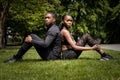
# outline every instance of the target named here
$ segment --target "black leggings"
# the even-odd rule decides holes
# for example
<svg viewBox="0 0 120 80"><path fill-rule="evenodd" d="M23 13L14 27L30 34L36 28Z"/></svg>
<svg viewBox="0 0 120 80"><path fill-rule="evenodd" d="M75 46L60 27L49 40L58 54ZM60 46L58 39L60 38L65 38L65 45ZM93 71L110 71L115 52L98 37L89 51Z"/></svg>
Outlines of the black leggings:
<svg viewBox="0 0 120 80"><path fill-rule="evenodd" d="M90 46L92 46L98 43L88 34L85 34L83 35L82 36L77 42L76 45L79 46L83 46L83 47L87 44ZM79 57L82 52L83 51L78 51L71 49L67 49L69 50L62 51L61 56L62 54L61 58L64 59L75 59Z"/></svg>

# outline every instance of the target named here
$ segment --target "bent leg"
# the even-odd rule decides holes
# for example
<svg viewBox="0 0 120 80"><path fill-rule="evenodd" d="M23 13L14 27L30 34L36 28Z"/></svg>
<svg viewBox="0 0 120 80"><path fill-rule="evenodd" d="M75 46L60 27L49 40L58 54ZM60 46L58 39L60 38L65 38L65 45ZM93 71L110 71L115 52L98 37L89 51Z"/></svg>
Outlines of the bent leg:
<svg viewBox="0 0 120 80"><path fill-rule="evenodd" d="M89 34L85 34L77 41L77 45L80 46L85 46L86 43L88 43L88 45L92 47L93 46L97 44L99 44L99 42L98 42L92 38ZM112 56L109 55L105 53L102 49L103 48L98 48L100 49L96 50L101 56L102 57L107 57L107 59L110 58L108 59L113 59Z"/></svg>
<svg viewBox="0 0 120 80"><path fill-rule="evenodd" d="M32 44L30 43L23 42L22 46L21 47L18 51L16 55L15 55L11 58L7 60L4 61L4 63L12 62L21 61L22 59L22 57L28 49L32 47Z"/></svg>
<svg viewBox="0 0 120 80"><path fill-rule="evenodd" d="M47 48L43 48L42 46L36 44L32 44L35 48L36 50L43 60L47 60L48 53L47 52ZM42 39L38 36L34 34L31 34L32 39L37 40L37 41L44 40Z"/></svg>
<svg viewBox="0 0 120 80"><path fill-rule="evenodd" d="M18 51L16 55L15 55L11 58L9 59L4 61L4 63L10 62L14 62L19 61L23 58L22 57L26 52L26 50L27 52L29 48L30 49L33 45L37 51L44 60L47 54L45 52L43 55L39 52L47 51L45 49L40 47L40 46L32 44L32 43L23 42L22 46L21 47ZM31 34L32 39L41 40L43 39L40 39L37 35Z"/></svg>
<svg viewBox="0 0 120 80"><path fill-rule="evenodd" d="M45 49L40 46L39 47L36 43L36 45L31 43L24 42L21 47L18 51L16 55L13 57L17 59L23 58L22 57L28 50L29 49L33 46L34 46L39 55L40 55L43 59L45 55L46 55L44 51L47 51ZM32 39L39 40L43 40L37 36L38 35L32 34L31 35ZM43 53L45 54L40 54Z"/></svg>
<svg viewBox="0 0 120 80"><path fill-rule="evenodd" d="M14 57L18 59L22 58L22 57L28 50L29 49L33 46L31 45L33 44L24 42L21 47L18 51L16 55Z"/></svg>
<svg viewBox="0 0 120 80"><path fill-rule="evenodd" d="M77 45L80 46L85 46L87 42L88 44L88 45L92 47L93 46L99 43L96 42L98 41L95 41L89 34L85 34L77 41ZM101 48L98 50L96 50L98 53L103 54L104 52Z"/></svg>
<svg viewBox="0 0 120 80"><path fill-rule="evenodd" d="M26 51L32 47L33 46L35 46L31 43L23 42L23 43L17 54L14 56L17 58L22 58L22 57L26 52ZM32 39L41 40L43 39L40 39L37 35L33 34L31 34Z"/></svg>
<svg viewBox="0 0 120 80"><path fill-rule="evenodd" d="M80 46L85 46L86 44L87 42L89 46L92 46L98 43L88 34L85 34L77 41L77 45Z"/></svg>

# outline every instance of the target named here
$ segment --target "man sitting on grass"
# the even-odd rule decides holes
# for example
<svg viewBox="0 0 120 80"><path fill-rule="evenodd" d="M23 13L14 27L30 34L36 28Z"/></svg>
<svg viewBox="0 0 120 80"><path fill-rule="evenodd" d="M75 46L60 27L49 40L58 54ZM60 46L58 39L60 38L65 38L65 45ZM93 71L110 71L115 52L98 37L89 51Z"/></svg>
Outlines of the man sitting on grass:
<svg viewBox="0 0 120 80"><path fill-rule="evenodd" d="M47 31L46 35L45 40L42 39L37 36L38 35L32 34L28 35L25 39L24 42L19 50L16 55L15 55L11 58L7 60L4 61L5 63L10 62L14 62L23 60L22 59L22 57L26 52L27 51L33 46L34 46L36 50L43 60L53 60L60 59L61 45L61 39L60 32L59 28L55 25L56 17L55 13L51 12L48 12L45 16L45 23L47 27Z"/></svg>

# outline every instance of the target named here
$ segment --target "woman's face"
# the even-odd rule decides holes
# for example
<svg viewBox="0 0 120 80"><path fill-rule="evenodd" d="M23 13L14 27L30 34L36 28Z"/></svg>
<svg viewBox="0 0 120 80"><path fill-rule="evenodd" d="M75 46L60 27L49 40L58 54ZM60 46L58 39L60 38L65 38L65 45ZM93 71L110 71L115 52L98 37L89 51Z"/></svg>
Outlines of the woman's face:
<svg viewBox="0 0 120 80"><path fill-rule="evenodd" d="M64 25L68 28L70 28L72 25L73 20L71 16L67 15L66 15L63 21Z"/></svg>

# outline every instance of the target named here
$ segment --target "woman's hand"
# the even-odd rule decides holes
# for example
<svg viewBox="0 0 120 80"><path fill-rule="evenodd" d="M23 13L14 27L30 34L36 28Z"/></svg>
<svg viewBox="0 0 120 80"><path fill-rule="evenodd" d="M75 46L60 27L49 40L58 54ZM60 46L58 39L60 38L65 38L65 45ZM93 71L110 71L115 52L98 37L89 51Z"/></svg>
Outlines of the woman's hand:
<svg viewBox="0 0 120 80"><path fill-rule="evenodd" d="M96 45L95 45L91 47L93 48L91 49L96 50L100 50L100 46Z"/></svg>

